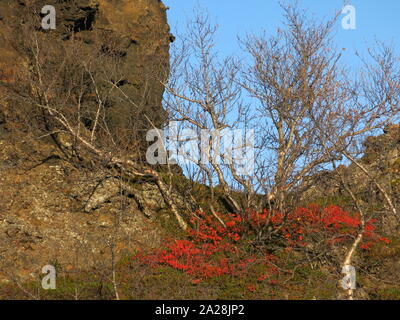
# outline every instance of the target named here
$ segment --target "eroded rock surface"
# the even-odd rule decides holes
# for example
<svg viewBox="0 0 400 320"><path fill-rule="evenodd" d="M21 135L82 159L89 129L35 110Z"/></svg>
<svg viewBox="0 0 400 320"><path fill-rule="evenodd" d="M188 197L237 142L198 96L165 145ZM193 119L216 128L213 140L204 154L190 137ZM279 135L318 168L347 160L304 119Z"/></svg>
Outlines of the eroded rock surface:
<svg viewBox="0 0 400 320"><path fill-rule="evenodd" d="M26 22L27 18L35 11L38 18L35 24L40 31L41 25L40 11L46 5L53 5L56 10L56 29L42 32L48 33L50 42L52 35L67 42L71 37L79 39L87 46L104 50L112 50L111 46L117 46L118 50L117 54L122 57L123 64L120 69L124 71L124 78L118 84L131 99L151 120L158 128L165 120L165 113L161 106L162 97L164 89L160 81L166 78L169 70L169 44L173 40L167 20L166 13L167 9L160 0L21 0L0 0L0 48L1 52L0 61L0 80L12 82L17 72L22 72L28 67L26 62L16 48L19 44L18 35L18 25ZM111 129L125 130L134 123L142 121L144 129L149 126L147 120L131 117L134 106L127 102L114 102L109 107L108 111L109 125Z"/></svg>
<svg viewBox="0 0 400 320"><path fill-rule="evenodd" d="M29 137L7 137L0 141L0 281L7 281L15 276L21 279L28 279L39 274L42 267L48 264L60 266L65 270L88 270L95 267L100 268L110 267L112 251L118 259L139 249L159 246L162 238L159 224L154 220L162 210L168 210L156 185L151 182L142 182L132 186L130 191L120 187L119 180L103 170L79 168L66 161L58 148L53 144ZM134 192L134 196L130 196L129 192Z"/></svg>
<svg viewBox="0 0 400 320"><path fill-rule="evenodd" d="M125 253L146 246L159 246L160 233L156 223L149 219L152 213L164 209L165 205L155 185L143 183L135 190L135 195L128 196L120 189L119 180L101 170L78 168L65 160L65 156L50 139L29 135L27 129L24 136L24 123L13 120L18 106L3 104L0 89L0 280L5 281L15 276L25 279L38 274L45 264L56 264L67 270L91 268L97 265L110 265L112 249L118 258ZM25 57L16 49L18 45L16 27L25 21L26 17L34 11L39 12L44 5L54 5L57 11L57 29L48 33L66 42L72 35L88 46L99 47L98 41L103 41L100 47L107 51L107 43L118 42L127 77L120 84L133 100L139 101L146 115L157 125L164 121L165 114L161 106L163 88L159 80L169 72L169 45L172 40L166 16L166 7L158 0L0 0L0 80L13 85L16 73L23 74L28 68ZM113 122L118 122L118 128L125 128L138 119L130 119L132 105L116 103L109 106L110 128Z"/></svg>

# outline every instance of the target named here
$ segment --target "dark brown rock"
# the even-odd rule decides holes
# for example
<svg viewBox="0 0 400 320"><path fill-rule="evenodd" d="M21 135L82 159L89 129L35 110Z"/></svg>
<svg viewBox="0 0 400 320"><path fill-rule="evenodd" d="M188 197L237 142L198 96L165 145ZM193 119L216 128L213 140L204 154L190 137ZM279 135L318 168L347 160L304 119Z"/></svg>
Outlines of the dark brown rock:
<svg viewBox="0 0 400 320"><path fill-rule="evenodd" d="M44 265L54 263L79 269L89 268L98 263L109 264L111 260L111 241L114 241L115 254L118 258L121 253L145 246L157 246L160 240L158 225L146 218L134 198L122 197L118 180L106 178L101 170L78 169L68 162L58 148L48 139L37 140L24 134L24 122L10 121L20 106L11 105L7 107L0 101L0 282L9 278L10 272L25 279L38 274ZM169 46L171 37L165 11L166 7L158 0L0 0L0 80L11 85L17 80L16 74L23 75L29 68L26 58L18 48L18 27L30 15L34 15L40 24L40 8L45 5L54 5L57 10L57 28L53 31L43 31L42 35L57 40L61 43L66 42L73 36L90 48L108 50L110 43L117 42L126 77L118 84L143 108L143 112L158 126L164 121L165 114L161 106L163 87L158 80L165 78L169 67ZM128 127L136 118L132 119L132 105L117 102L109 106L109 124L120 130ZM155 186L145 184L136 192L148 210L162 210L165 205ZM16 133L11 131L11 126L20 126Z"/></svg>
<svg viewBox="0 0 400 320"><path fill-rule="evenodd" d="M163 90L160 80L165 80L169 70L169 47L171 36L166 15L166 7L158 0L49 0L0 0L0 49L2 53L0 57L0 80L6 82L12 82L17 72L25 72L27 65L24 55L14 49L18 44L18 25L25 23L26 18L32 16L38 29L49 35L49 43L53 36L66 41L73 36L95 50L111 50L110 45L116 43L118 47L118 52L112 52L121 56L125 78L118 83L135 103L153 122L159 128L167 116L161 106ZM140 122L143 129L147 129L151 126L146 119L138 117L134 106L128 102L112 101L108 107L107 115L109 126L113 132L128 130L132 123ZM40 12L44 5L55 5L57 16L56 30L46 31L41 30L41 19Z"/></svg>

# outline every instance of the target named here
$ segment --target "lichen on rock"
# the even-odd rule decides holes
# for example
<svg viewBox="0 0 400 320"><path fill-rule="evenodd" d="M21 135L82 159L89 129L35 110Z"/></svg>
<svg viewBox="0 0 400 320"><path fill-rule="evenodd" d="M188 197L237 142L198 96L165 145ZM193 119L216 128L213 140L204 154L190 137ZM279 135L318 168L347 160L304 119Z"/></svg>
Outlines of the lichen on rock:
<svg viewBox="0 0 400 320"><path fill-rule="evenodd" d="M10 273L23 279L29 279L32 273L37 274L44 265L54 263L79 269L88 269L99 263L110 263L112 254L118 256L124 252L145 246L158 246L160 239L158 227L149 217L152 210L158 210L165 205L152 185L143 184L143 191L139 188L135 197L127 197L117 178L104 174L100 168L89 168L82 164L79 168L70 162L65 152L73 153L71 136L60 133L59 140L65 149L63 153L48 135L35 135L26 128L24 120L18 119L20 105L4 103L1 87L0 90L0 280L9 279ZM36 16L40 22L40 10L45 5L54 5L57 13L57 30L40 31L42 36L66 44L72 37L91 50L112 50L111 44L116 43L119 51L112 53L120 55L123 65L119 66L124 72L124 78L118 84L142 110L136 110L134 105L116 100L108 102L108 126L115 131L129 129L133 122L142 124L144 130L150 126L147 120L136 115L145 114L155 125L160 126L165 120L165 112L161 106L163 87L159 81L167 76L169 69L169 46L171 37L166 15L166 7L158 0L18 0L0 0L0 79L3 83L13 85L21 75L28 72L30 66L19 48L17 30L30 15ZM146 218L141 209L141 200L146 206ZM155 206L147 207L149 200ZM114 240L114 247L109 245Z"/></svg>

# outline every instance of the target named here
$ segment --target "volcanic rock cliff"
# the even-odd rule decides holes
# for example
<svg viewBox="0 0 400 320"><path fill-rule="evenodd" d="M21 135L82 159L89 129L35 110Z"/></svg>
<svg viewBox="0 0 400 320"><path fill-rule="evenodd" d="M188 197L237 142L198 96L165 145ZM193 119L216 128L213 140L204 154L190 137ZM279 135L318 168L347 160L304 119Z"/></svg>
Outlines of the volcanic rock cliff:
<svg viewBox="0 0 400 320"><path fill-rule="evenodd" d="M156 225L146 217L156 210L163 210L166 206L155 185L144 181L138 182L134 190L122 196L118 179L92 169L78 168L67 161L54 142L30 134L15 118L19 105L4 104L1 90L0 108L0 280L7 281L21 277L26 278L37 276L43 266L49 264L60 266L66 271L89 267L102 267L113 263L113 258L138 247L158 245L159 235ZM107 35L107 39L116 40L120 44L127 78L120 84L133 100L141 101L145 114L156 124L163 122L165 115L161 105L163 90L158 78L167 74L169 65L169 45L173 38L170 34L166 16L166 7L158 0L0 0L0 80L11 84L16 81L16 74L23 73L26 68L25 57L15 50L18 26L24 23L26 15L41 11L43 5L54 5L57 13L57 27L52 34L66 42L71 35L82 40L86 44L95 48L95 42ZM130 125L131 106L121 103L109 106L110 121L119 122L119 128ZM19 134L13 130L19 126ZM101 47L108 46L106 41Z"/></svg>
<svg viewBox="0 0 400 320"><path fill-rule="evenodd" d="M25 67L24 57L14 49L18 43L18 26L25 23L26 17L34 12L40 16L41 9L46 5L53 5L56 10L56 29L51 32L59 38L67 40L71 35L82 40L87 46L98 47L101 40L100 48L106 49L112 43L118 43L119 50L118 54L124 57L122 69L126 70L125 78L120 84L133 101L139 101L146 113L157 125L164 120L165 114L162 110L161 103L163 88L159 81L160 76L164 76L168 73L169 65L169 44L174 39L170 33L166 15L166 8L160 0L59 0L55 1L35 0L0 0L0 49L2 53L0 57L0 80L13 81L13 75ZM110 123L122 123L122 127L129 127L129 121L138 121L129 117L129 106L125 103L116 103L109 111Z"/></svg>

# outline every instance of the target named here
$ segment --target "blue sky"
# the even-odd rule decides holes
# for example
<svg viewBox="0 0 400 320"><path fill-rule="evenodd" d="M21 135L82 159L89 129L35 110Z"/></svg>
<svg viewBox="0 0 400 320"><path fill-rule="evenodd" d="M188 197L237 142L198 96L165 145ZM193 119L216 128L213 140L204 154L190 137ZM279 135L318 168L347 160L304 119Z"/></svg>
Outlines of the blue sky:
<svg viewBox="0 0 400 320"><path fill-rule="evenodd" d="M212 17L219 25L218 51L223 54L231 54L238 52L237 37L248 33L259 33L262 29L272 33L282 23L282 14L278 0L253 0L249 1L229 0L164 0L165 4L170 7L168 17L172 32L180 31L192 15L194 7L198 5L208 10ZM366 44L373 42L375 38L388 42L393 41L395 46L399 46L398 40L400 33L400 0L351 0L349 4L356 8L356 30L345 30L341 28L339 23L336 36L336 43L339 48L346 48L343 58L346 63L356 65L359 60L353 55L357 49L360 53L365 53ZM317 17L331 17L335 12L343 7L343 0L298 0L301 6L307 9L309 13Z"/></svg>
<svg viewBox="0 0 400 320"><path fill-rule="evenodd" d="M280 0L250 0L246 2L238 0L163 0L170 9L167 12L172 34L184 33L187 23L194 15L194 8L199 7L208 11L212 21L219 25L216 44L220 59L227 55L235 55L242 59L248 57L240 48L238 37L243 38L248 34L259 34L265 30L267 34L276 35L276 29L283 26L284 18L282 9L279 4ZM400 55L400 0L351 0L346 2L355 9L356 26L355 30L345 30L342 25L348 14L341 14L333 34L336 47L341 53L341 62L343 67L356 75L359 67L362 63L360 58L356 56L356 51L368 62L368 47L376 47L376 40L392 45L399 57ZM345 7L344 0L296 0L301 8L305 9L312 18L326 20L331 18ZM285 0L289 2L295 2L295 0Z"/></svg>
<svg viewBox="0 0 400 320"><path fill-rule="evenodd" d="M237 39L238 36L243 38L246 34L259 33L264 30L269 34L275 34L276 29L282 26L283 17L282 10L279 5L279 0L253 0L249 1L229 0L163 0L166 5L170 7L168 15L172 33L176 34L183 31L187 22L193 15L193 9L198 6L207 10L214 22L218 22L219 28L217 43L217 49L222 56L235 54L242 58ZM360 60L355 54L356 50L363 56L367 55L367 45L373 46L376 39L393 44L400 54L400 0L350 0L349 4L355 8L356 18L356 30L346 30L342 28L341 23L345 15L340 16L335 33L335 41L338 49L346 48L342 53L342 63L349 69L355 71L360 64ZM344 7L343 0L298 0L299 5L315 18L330 18Z"/></svg>

